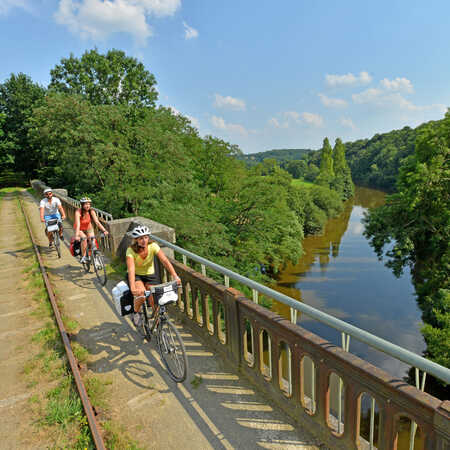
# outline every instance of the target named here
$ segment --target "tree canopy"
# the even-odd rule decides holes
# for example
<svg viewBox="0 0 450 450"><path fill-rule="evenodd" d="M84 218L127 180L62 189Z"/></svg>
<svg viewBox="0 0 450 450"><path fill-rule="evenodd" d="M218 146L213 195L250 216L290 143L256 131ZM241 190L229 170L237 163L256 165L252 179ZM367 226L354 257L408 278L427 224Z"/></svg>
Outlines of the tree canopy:
<svg viewBox="0 0 450 450"><path fill-rule="evenodd" d="M153 107L158 97L155 78L137 59L128 56L121 50L109 50L104 56L94 49L84 53L81 58L77 58L71 54L69 58L64 58L51 71L51 81L49 85L50 90L64 93L81 95L88 99L92 104L142 106Z"/></svg>

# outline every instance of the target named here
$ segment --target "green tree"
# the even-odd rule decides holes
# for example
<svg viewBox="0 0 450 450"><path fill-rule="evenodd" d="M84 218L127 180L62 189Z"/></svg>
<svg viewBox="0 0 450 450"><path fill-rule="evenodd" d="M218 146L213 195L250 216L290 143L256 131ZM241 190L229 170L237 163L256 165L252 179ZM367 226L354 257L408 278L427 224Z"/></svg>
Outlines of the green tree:
<svg viewBox="0 0 450 450"><path fill-rule="evenodd" d="M335 177L331 185L332 189L340 193L343 199L346 200L354 195L354 186L352 181L350 169L347 163L345 155L345 146L342 142L341 139L337 138L335 144L333 152L333 166Z"/></svg>
<svg viewBox="0 0 450 450"><path fill-rule="evenodd" d="M422 129L416 141L415 151L401 167L397 185L398 192L388 197L385 205L375 210L371 210L366 219L366 235L381 258L386 248L387 265L399 276L407 265L411 270L419 303L423 312L423 319L426 324L423 330L427 346L427 355L435 361L448 367L450 363L450 283L449 278L450 266L450 114L448 111L444 119L437 124L430 124Z"/></svg>
<svg viewBox="0 0 450 450"><path fill-rule="evenodd" d="M97 49L84 52L80 59L71 54L69 58L63 58L60 64L51 70L51 81L49 85L49 90L65 93L82 95L94 104L102 104L106 105L121 104L132 106L147 106L154 107L157 99L156 81L153 75L145 69L144 65L134 58L127 56L123 51L114 49L110 50L104 55L98 53Z"/></svg>
<svg viewBox="0 0 450 450"><path fill-rule="evenodd" d="M10 78L0 85L0 115L4 116L1 126L3 135L0 138L0 150L2 154L2 160L4 163L13 164L14 169L18 172L25 172L27 176L32 176L35 172L39 164L40 158L40 152L39 148L33 147L28 139L29 119L35 106L39 105L43 101L45 94L45 89L32 81L30 77L22 73L16 74L11 74Z"/></svg>
<svg viewBox="0 0 450 450"><path fill-rule="evenodd" d="M333 162L332 149L330 144L328 138L325 138L323 142L323 146L320 153L320 172L316 180L317 184L328 187L330 186L334 178Z"/></svg>

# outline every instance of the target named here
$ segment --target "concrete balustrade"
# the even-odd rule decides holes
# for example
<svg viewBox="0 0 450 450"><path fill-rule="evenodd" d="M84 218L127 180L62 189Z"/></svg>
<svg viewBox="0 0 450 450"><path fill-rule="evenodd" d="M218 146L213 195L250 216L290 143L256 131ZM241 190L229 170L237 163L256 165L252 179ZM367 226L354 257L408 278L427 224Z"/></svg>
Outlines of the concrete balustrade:
<svg viewBox="0 0 450 450"><path fill-rule="evenodd" d="M211 347L270 397L303 427L310 430L332 449L361 449L370 448L368 442L360 438L361 417L361 398L364 394L376 400L378 436L374 436L375 448L382 450L396 449L404 417L415 422L417 426L415 449L447 449L450 444L450 401L441 401L372 365L255 303L233 288L228 288L176 261L171 261L182 280L183 293L178 304L171 312L194 332L208 342ZM269 337L269 372L263 360L262 335L265 331ZM212 302L213 326L206 326L211 322L208 316L210 309L209 298ZM251 338L252 357L248 356L247 333ZM219 310L222 306L225 313L224 321L219 321ZM305 361L314 363L314 370L304 368ZM220 334L223 326L225 339L221 339ZM339 389L344 400L339 404ZM284 367L279 361L283 359L287 360ZM341 420L339 420L339 405L341 410ZM334 380L334 388L330 384L330 380ZM198 320L200 309L202 320ZM189 313L191 304L193 311Z"/></svg>
<svg viewBox="0 0 450 450"><path fill-rule="evenodd" d="M450 401L441 401L390 375L382 370L281 317L248 299L236 289L227 287L173 259L173 251L165 249L182 281L183 292L177 305L171 308L171 313L207 342L219 355L249 379L302 426L311 431L331 449L365 449L396 450L401 437L407 448L418 450L442 450L450 448ZM155 235L169 242L175 242L175 230L143 217L109 220L101 217L102 222L110 233L106 246L111 255L122 257L131 240L125 234L138 223L147 224ZM370 434L374 443L370 446L369 439L361 439L362 396L372 404ZM61 189L53 191L62 200L69 219L73 217L76 206ZM416 440L410 444L409 422L417 423ZM40 195L46 186L36 180L32 185ZM158 267L165 281L169 278L164 268Z"/></svg>

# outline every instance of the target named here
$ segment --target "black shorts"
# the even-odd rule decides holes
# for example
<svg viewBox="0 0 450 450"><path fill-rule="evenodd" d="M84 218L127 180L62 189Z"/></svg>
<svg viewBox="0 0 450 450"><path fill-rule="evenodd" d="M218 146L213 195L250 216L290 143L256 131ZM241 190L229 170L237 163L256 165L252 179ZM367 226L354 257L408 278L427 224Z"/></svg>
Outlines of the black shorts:
<svg viewBox="0 0 450 450"><path fill-rule="evenodd" d="M150 283L151 285L155 285L160 284L160 282L158 278L155 274L149 275L141 275L135 274L135 281L141 281L144 283L144 287L146 283ZM128 279L129 281L128 273L126 279L127 284L129 284Z"/></svg>

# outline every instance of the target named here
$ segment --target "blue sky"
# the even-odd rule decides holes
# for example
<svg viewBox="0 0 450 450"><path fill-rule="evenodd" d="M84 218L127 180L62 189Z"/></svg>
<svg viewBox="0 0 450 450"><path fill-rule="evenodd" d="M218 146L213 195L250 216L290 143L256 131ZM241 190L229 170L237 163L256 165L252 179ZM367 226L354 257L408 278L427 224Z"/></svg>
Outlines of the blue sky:
<svg viewBox="0 0 450 450"><path fill-rule="evenodd" d="M368 137L408 125L413 127L425 121L442 118L450 102L450 50L448 35L450 1L392 1L283 0L278 2L259 0L0 0L0 82L4 82L12 73L23 72L42 85L47 85L50 79L50 69L72 53L77 56L96 46L101 53L115 47L139 59L157 79L160 103L188 116L202 135L211 134L238 145L245 154L277 148L319 148L327 135L332 141L339 136L345 141Z"/></svg>

